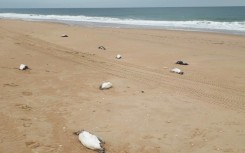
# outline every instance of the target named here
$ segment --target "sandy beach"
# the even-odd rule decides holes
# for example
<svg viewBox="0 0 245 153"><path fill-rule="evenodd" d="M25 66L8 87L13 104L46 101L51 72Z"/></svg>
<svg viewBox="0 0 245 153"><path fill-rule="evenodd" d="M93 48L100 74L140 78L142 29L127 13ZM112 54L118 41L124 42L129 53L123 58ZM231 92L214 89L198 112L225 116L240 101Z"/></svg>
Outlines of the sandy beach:
<svg viewBox="0 0 245 153"><path fill-rule="evenodd" d="M96 152L86 149L72 132L84 129L101 137L105 142L106 153L245 153L245 36L210 33L160 30L101 28L91 28L53 23L6 20L0 19L0 153L91 153ZM105 81L109 81L113 84L113 88L106 90L99 90L99 85ZM20 64L26 64L32 69L24 71L17 70ZM173 68L183 69L184 75L168 72ZM182 60L188 63L188 66L174 64L177 60ZM115 58L117 54L123 55L121 60ZM104 46L107 50L99 50L98 46ZM64 34L70 37L59 37Z"/></svg>

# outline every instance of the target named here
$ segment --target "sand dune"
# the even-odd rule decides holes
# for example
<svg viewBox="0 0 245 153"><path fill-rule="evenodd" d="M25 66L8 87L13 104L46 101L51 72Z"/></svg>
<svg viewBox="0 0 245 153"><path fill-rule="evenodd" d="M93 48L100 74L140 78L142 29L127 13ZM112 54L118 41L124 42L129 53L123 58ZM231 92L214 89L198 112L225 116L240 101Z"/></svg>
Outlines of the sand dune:
<svg viewBox="0 0 245 153"><path fill-rule="evenodd" d="M89 28L48 23L0 20L0 104L1 108L0 115L1 120L0 131L0 152L8 153L15 152L44 152L51 153L55 152L74 153L81 152L88 153L93 152L82 146L73 132L78 130L85 129L103 138L106 142L105 147L108 153L134 153L138 152L171 153L175 152L182 153L203 153L212 152L241 153L245 152L245 85L245 51L245 37L241 36L207 33L155 30L95 28ZM103 91L98 88L103 81L112 81L113 88ZM184 71L184 76L168 72L176 66ZM22 63L27 64L32 70L19 71L18 66ZM188 67L174 64L177 60L183 60L189 63ZM119 53L124 57L120 60L115 59L115 55ZM65 33L70 36L66 38L59 37ZM105 46L106 50L97 49L101 45Z"/></svg>

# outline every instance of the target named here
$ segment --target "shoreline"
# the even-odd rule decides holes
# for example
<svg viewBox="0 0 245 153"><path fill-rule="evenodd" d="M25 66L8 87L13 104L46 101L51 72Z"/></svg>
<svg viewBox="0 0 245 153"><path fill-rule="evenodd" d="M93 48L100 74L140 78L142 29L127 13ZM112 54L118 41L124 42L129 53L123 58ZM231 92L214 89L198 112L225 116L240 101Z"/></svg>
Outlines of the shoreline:
<svg viewBox="0 0 245 153"><path fill-rule="evenodd" d="M75 23L67 21L68 22L64 21L46 20L37 20L19 19L14 19L0 18L0 20L4 20L8 21L8 20L28 22L34 22L52 24L59 24L64 25L84 28L99 29L114 29L137 30L162 31L166 31L181 32L185 32L205 34L223 35L234 36L239 36L243 37L245 36L245 32L240 34L237 34L240 32L236 31L235 33L231 31L224 31L206 30L204 28L202 32L202 29L182 29L160 28L140 27L142 26L136 27L130 27L130 25L125 25L125 27L113 27L107 26L106 27L107 23L105 23L105 26L95 25L90 25L90 26L88 25L95 22L88 22L83 24ZM120 26L120 24L114 24L115 26L118 25ZM99 22L98 24L100 24ZM110 25L109 23L108 25Z"/></svg>
<svg viewBox="0 0 245 153"><path fill-rule="evenodd" d="M195 18L184 19L180 18L177 21L173 16L173 19L163 18L160 21L158 18L154 19L148 18L129 18L131 17L125 18L121 18L120 14L117 16L110 16L110 14L103 16L91 14L80 15L69 13L67 15L59 14L58 11L56 13L50 12L50 14L45 13L44 8L40 8L39 11L35 12L29 11L33 9L26 12L20 11L9 11L13 13L6 13L4 12L0 13L0 16L5 19L17 19L29 21L31 20L33 21L54 22L77 25L88 27L98 27L121 28L144 29L155 29L162 30L160 29L170 30L193 31L207 32L218 33L224 33L238 35L245 35L244 22L244 18L234 18L234 17L230 20L216 20L216 18L210 18L205 19Z"/></svg>
<svg viewBox="0 0 245 153"><path fill-rule="evenodd" d="M245 121L244 88L245 80L245 36L197 32L133 29L93 28L46 22L34 22L14 20L0 20L0 57L0 123L0 152L23 152L27 153L36 152L63 152L75 153L79 152L90 153L94 152L85 148L72 133L79 130L84 129L102 138L106 143L106 152L111 153L127 152L132 153L140 152L142 153L157 152L171 153L175 152L184 153L199 153L216 152L243 153L245 149L244 145L245 139ZM99 85L106 81L110 81L114 87L108 90L99 90ZM18 71L19 64L26 64L32 69L25 71ZM183 75L168 72L176 67L184 71ZM178 59L190 64L187 66L174 64ZM123 55L120 60L115 58L117 54ZM104 46L107 50L99 50L98 46ZM65 34L69 37L60 37Z"/></svg>
<svg viewBox="0 0 245 153"><path fill-rule="evenodd" d="M151 26L136 25L118 24L106 23L92 22L80 23L73 21L54 21L50 20L50 21L41 20L37 20L37 22L46 22L57 23L61 23L72 26L80 26L86 28L105 28L120 29L145 30L156 30L171 31L175 31L194 32L206 33L217 34L225 34L230 35L245 36L245 32L228 30L224 30L206 29L202 29L196 28L198 29L192 28L181 28L165 27L155 26L149 27ZM20 20L25 21L27 21L28 20L22 19ZM30 20L31 23L34 20ZM36 22L35 20L34 22Z"/></svg>

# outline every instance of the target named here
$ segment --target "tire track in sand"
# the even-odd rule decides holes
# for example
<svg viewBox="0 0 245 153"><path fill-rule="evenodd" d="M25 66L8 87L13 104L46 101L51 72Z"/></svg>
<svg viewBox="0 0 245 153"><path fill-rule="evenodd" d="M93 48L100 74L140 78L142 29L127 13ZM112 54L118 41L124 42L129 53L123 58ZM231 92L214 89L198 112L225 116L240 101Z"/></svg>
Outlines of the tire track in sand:
<svg viewBox="0 0 245 153"><path fill-rule="evenodd" d="M158 87L156 88L161 88L165 91L172 92L189 96L193 98L199 99L200 97L209 103L218 104L230 109L237 110L245 113L245 96L243 92L233 89L225 87L209 82L194 81L190 79L186 78L182 78L179 76L173 76L166 74L162 74L161 71L155 70L137 65L132 64L123 62L119 62L113 59L107 59L100 56L82 52L76 51L72 49L45 41L40 39L25 35L20 33L13 32L11 33L17 36L11 38L20 42L20 46L50 55L60 59L72 61L90 68L97 71L103 71L115 76L132 80L145 85L151 88Z"/></svg>

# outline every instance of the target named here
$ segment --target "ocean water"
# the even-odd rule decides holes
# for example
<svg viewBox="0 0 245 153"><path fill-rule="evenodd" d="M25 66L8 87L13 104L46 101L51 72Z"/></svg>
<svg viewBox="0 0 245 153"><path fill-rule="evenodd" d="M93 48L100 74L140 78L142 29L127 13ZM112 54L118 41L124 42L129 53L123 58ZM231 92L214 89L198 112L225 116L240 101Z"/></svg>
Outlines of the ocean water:
<svg viewBox="0 0 245 153"><path fill-rule="evenodd" d="M27 20L36 21L45 21L60 22L69 24L73 24L85 26L96 27L130 28L139 28L162 29L166 29L198 31L218 32L225 33L238 34L245 35L245 7L173 7L169 8L55 8L11 9L0 9L0 18L15 19Z"/></svg>

